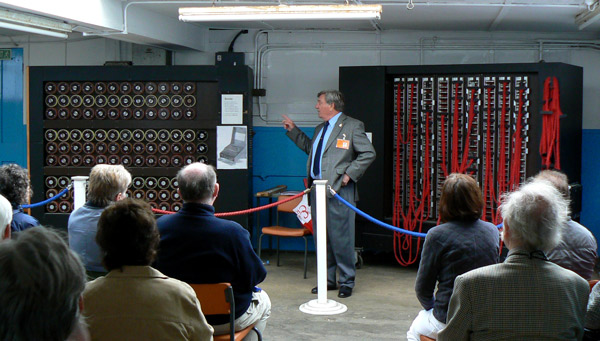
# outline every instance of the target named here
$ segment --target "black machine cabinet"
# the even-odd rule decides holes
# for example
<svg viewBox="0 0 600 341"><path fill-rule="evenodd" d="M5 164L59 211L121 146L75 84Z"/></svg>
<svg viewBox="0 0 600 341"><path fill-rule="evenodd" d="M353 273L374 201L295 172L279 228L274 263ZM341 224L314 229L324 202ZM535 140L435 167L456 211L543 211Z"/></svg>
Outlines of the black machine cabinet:
<svg viewBox="0 0 600 341"><path fill-rule="evenodd" d="M534 64L504 64L340 67L339 86L346 98L346 113L363 121L367 132L372 132L377 158L359 182L360 200L359 207L377 219L410 230L425 232L438 223L437 206L441 185L448 174L454 172L468 173L475 177L481 186L486 202L483 219L497 223L502 220L497 213L499 195L513 188L542 169L559 168L567 174L571 183L581 183L582 68L562 63L538 63ZM419 248L417 238L399 235L357 216L356 235L356 247L386 251L400 250L401 263L409 264L417 259ZM573 216L577 217L581 208L580 197L572 205ZM560 146L560 159L556 156L557 149L552 146ZM559 101L562 114L556 108ZM540 146L544 152L545 157L541 157Z"/></svg>
<svg viewBox="0 0 600 341"><path fill-rule="evenodd" d="M216 165L218 157L217 144L217 126L221 126L221 95L243 95L242 124L233 126L244 126L247 134L251 136L252 70L246 66L71 66L67 67L29 67L29 163L34 195L31 202L39 202L52 197L69 184L72 176L87 175L95 164L122 164L132 173L132 184L128 191L129 196L148 201L155 208L176 212L183 204L177 193L176 174L183 165L198 161ZM217 213L247 209L251 204L252 138L247 138L247 169L220 169L218 173L221 190L215 205ZM72 191L67 195L33 210L32 214L44 224L66 229L68 217L73 208ZM248 228L248 215L241 215L230 218Z"/></svg>

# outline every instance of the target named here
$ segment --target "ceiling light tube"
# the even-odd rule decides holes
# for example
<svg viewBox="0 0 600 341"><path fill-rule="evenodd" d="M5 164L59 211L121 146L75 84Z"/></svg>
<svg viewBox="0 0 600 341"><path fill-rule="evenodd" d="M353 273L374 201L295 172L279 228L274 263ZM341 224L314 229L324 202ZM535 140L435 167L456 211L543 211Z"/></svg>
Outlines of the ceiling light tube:
<svg viewBox="0 0 600 341"><path fill-rule="evenodd" d="M0 28L10 29L13 30L36 34L44 35L58 38L67 39L68 37L67 33L58 32L27 26L20 25L11 23L3 22L0 21Z"/></svg>
<svg viewBox="0 0 600 341"><path fill-rule="evenodd" d="M341 20L364 19L380 19L382 10L382 5L295 5L291 6L285 5L279 5L277 6L237 6L215 7L187 7L179 9L179 20L186 22L236 21L268 20Z"/></svg>

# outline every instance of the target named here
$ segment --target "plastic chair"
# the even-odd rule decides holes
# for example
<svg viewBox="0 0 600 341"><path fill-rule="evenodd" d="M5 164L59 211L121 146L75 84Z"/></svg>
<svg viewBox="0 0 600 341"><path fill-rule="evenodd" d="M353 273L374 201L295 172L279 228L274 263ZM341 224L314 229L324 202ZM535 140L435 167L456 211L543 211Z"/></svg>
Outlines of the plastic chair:
<svg viewBox="0 0 600 341"><path fill-rule="evenodd" d="M215 341L234 340L241 340L252 330L256 331L259 341L262 341L262 334L252 325L240 331L235 332L235 302L232 287L230 283L217 283L213 284L188 284L193 288L200 303L204 315L229 315L230 327L230 334L214 335L213 338Z"/></svg>
<svg viewBox="0 0 600 341"><path fill-rule="evenodd" d="M277 207L277 211L276 226L267 226L262 228L262 232L259 238L258 253L260 259L262 248L262 239L264 235L268 235L277 237L277 266L280 266L280 261L279 252L280 248L279 237L303 237L305 245L304 256L304 278L307 279L307 257L308 243L307 236L311 234L310 230L306 228L295 228L280 226L279 223L279 213L282 212L295 214L293 210L301 201L303 197L299 197L295 199L279 205ZM278 202L291 197L291 195L279 195Z"/></svg>

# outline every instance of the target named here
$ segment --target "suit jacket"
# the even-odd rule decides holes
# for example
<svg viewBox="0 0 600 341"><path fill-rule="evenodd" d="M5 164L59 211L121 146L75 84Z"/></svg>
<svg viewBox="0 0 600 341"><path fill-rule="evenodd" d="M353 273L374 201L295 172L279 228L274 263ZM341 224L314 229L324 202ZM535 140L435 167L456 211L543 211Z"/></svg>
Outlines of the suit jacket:
<svg viewBox="0 0 600 341"><path fill-rule="evenodd" d="M374 148L365 133L363 122L352 118L342 113L334 126L327 142L324 148L321 161L321 171L322 179L327 180L329 185L336 191L340 191L343 175L347 174L355 184L362 176L368 167L374 161L376 154ZM312 147L316 138L323 127L325 123L323 122L316 127L312 140L296 126L286 134L295 144L309 155L307 162L307 171L310 187L312 184L311 169L312 154ZM347 149L337 147L337 139L350 141ZM358 200L358 193L355 185L355 200ZM327 191L328 198L333 196Z"/></svg>
<svg viewBox="0 0 600 341"><path fill-rule="evenodd" d="M475 340L581 340L583 336L583 327L589 291L589 283L576 274L538 256L530 257L529 253L521 250L511 250L504 263L478 268L457 277L454 284L454 291L450 301L447 326L438 334L438 341Z"/></svg>
<svg viewBox="0 0 600 341"><path fill-rule="evenodd" d="M187 284L178 280L170 278L149 266L126 266L121 270L113 270L106 275L88 283L83 293L84 305L83 314L86 318L92 340L212 340L213 328L207 323L193 289Z"/></svg>

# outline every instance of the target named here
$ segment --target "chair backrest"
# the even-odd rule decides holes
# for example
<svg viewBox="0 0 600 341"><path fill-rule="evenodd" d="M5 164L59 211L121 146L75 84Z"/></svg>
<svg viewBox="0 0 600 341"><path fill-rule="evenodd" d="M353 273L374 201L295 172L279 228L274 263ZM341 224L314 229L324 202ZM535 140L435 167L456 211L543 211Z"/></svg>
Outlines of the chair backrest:
<svg viewBox="0 0 600 341"><path fill-rule="evenodd" d="M189 284L194 290L198 299L200 302L202 311L204 315L229 315L230 321L230 340L234 340L235 328L235 302L232 287L230 283L222 282L224 283L204 284Z"/></svg>
<svg viewBox="0 0 600 341"><path fill-rule="evenodd" d="M301 202L302 198L302 196L299 197L295 199L284 203L277 206L278 211L280 212L284 212L293 213L293 209ZM291 195L281 195L278 197L278 201L281 201L289 198L293 196Z"/></svg>
<svg viewBox="0 0 600 341"><path fill-rule="evenodd" d="M589 283L590 291L592 290L595 285L600 281L598 280L589 280L588 283Z"/></svg>

